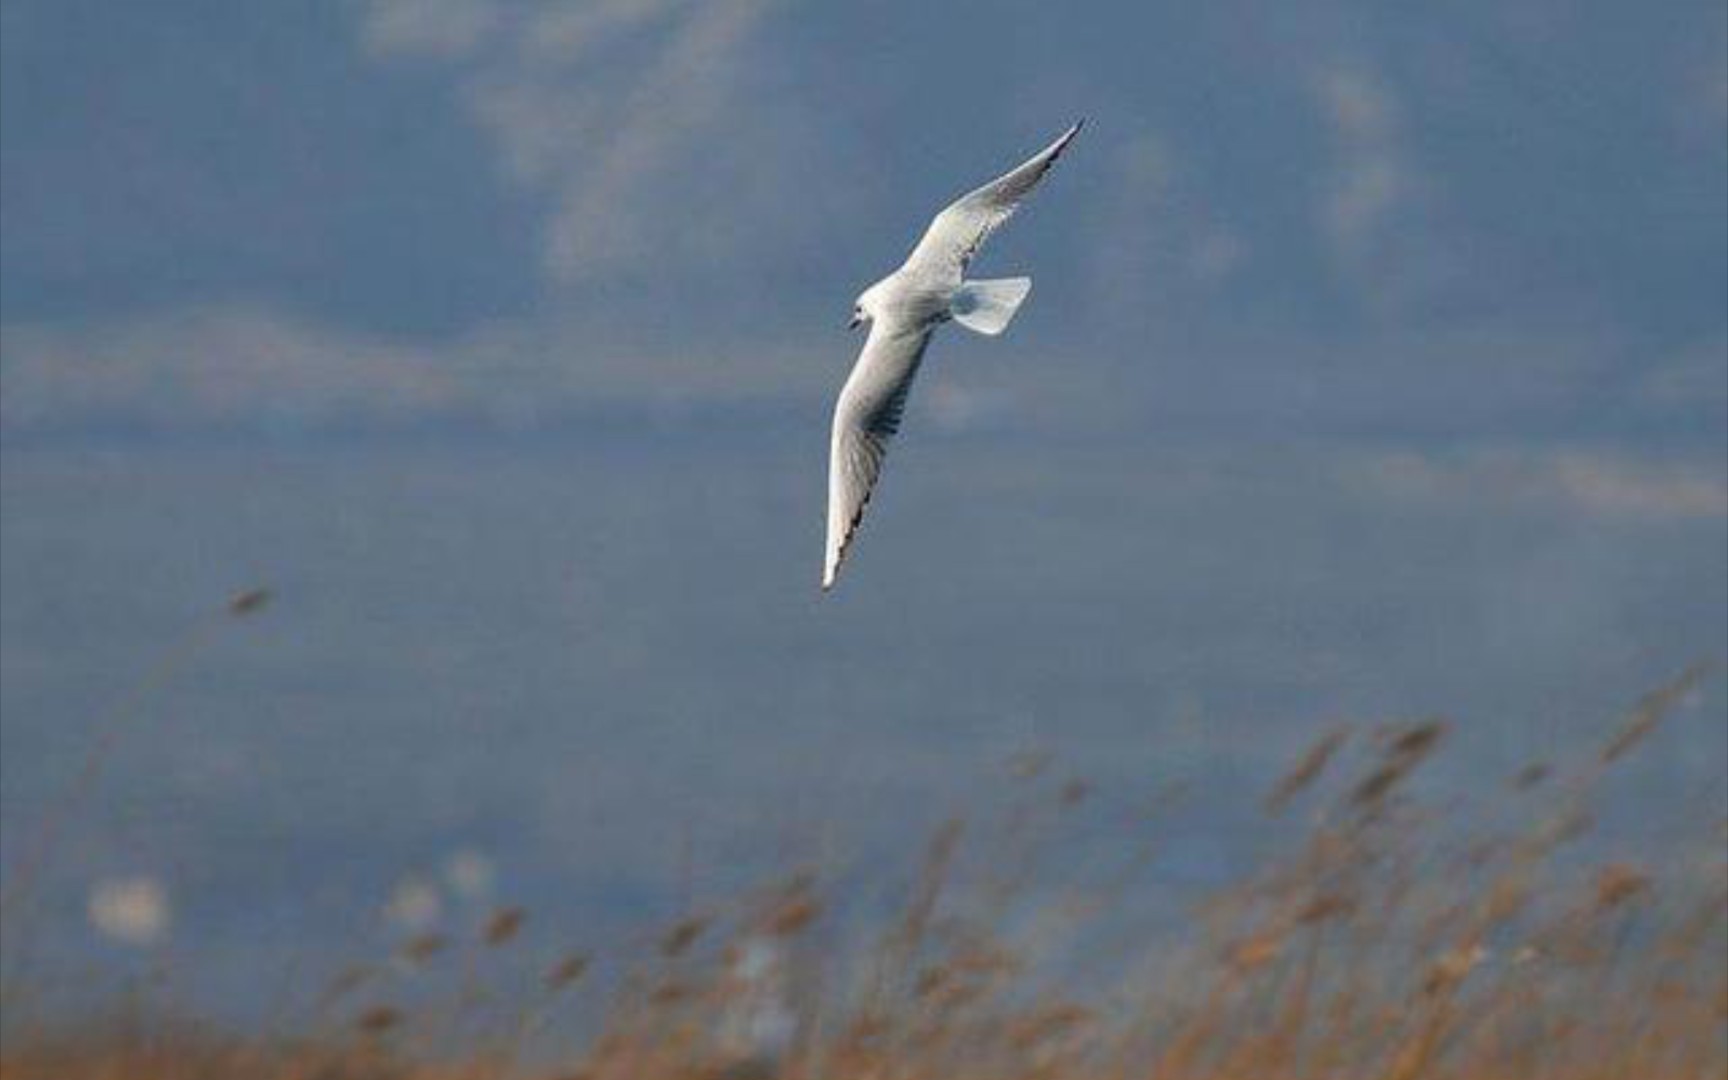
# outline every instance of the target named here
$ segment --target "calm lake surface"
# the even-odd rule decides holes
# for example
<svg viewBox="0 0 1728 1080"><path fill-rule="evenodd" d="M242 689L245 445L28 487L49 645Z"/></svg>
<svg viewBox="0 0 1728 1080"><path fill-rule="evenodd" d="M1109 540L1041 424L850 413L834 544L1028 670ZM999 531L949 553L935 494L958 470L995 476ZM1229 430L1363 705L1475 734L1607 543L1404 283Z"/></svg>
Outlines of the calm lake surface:
<svg viewBox="0 0 1728 1080"><path fill-rule="evenodd" d="M235 1008L265 992L248 976L261 962L309 969L396 930L379 912L434 927L503 900L527 904L547 939L600 939L753 883L794 862L821 862L867 897L898 883L940 821L999 801L1015 756L1048 751L1055 777L1085 777L1097 795L1084 812L1100 859L1133 843L1137 805L1179 789L1146 895L1154 907L1228 879L1278 840L1260 818L1259 799L1289 761L1331 724L1445 716L1455 724L1453 749L1423 781L1454 793L1496 790L1524 763L1589 752L1637 697L1692 662L1728 653L1728 528L1709 496L1679 482L1619 490L1600 450L1507 447L1490 452L1364 442L1023 441L1006 432L916 432L898 448L851 564L833 596L818 594L823 432L798 425L715 433L653 425L576 436L249 440L76 440L9 444L4 455L0 613L4 867L13 874L48 805L68 787L103 720L125 708L114 752L40 882L40 962L68 970L126 952L90 929L85 898L100 881L140 874L165 883L192 994ZM1686 700L1617 788L1625 811L1602 842L1648 846L1724 814L1724 694L1719 675ZM271 587L272 605L245 621L207 618L238 588ZM437 904L403 910L405 881ZM1664 460L1645 457L1639 477L1668 477Z"/></svg>

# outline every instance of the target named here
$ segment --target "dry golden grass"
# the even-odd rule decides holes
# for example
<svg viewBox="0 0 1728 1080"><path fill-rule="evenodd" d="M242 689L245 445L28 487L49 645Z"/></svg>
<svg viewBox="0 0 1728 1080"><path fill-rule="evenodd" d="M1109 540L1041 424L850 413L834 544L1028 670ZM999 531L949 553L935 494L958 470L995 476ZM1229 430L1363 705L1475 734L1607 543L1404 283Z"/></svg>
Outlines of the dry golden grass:
<svg viewBox="0 0 1728 1080"><path fill-rule="evenodd" d="M634 948L598 951L610 966L603 978L588 951L528 955L523 908L501 907L466 935L419 934L311 989L305 1017L279 1026L295 1037L241 1037L155 1017L147 1000L104 1018L9 1030L0 1066L2 1080L231 1080L479 1080L523 1076L554 1080L1242 1080L1320 1078L1391 1080L1690 1080L1728 1076L1728 884L1720 821L1702 828L1695 856L1655 851L1650 864L1590 863L1580 839L1601 807L1600 784L1706 673L1696 668L1644 698L1602 745L1478 784L1507 802L1506 827L1493 815L1455 815L1411 793L1411 778L1447 746L1448 726L1441 719L1325 733L1265 799L1268 820L1302 814L1300 837L1246 880L1208 899L1176 940L1133 935L1138 884L1062 881L1061 861L1041 857L1092 789L1017 765L1014 808L998 826L946 823L927 842L897 910L867 948L839 948L837 897L809 870L674 921ZM1100 934L1117 963L1069 969L1045 945ZM558 1042L579 1010L602 1017L574 1046ZM484 984L477 961L515 958L515 976ZM1060 926L1058 936L1043 941L1025 926Z"/></svg>

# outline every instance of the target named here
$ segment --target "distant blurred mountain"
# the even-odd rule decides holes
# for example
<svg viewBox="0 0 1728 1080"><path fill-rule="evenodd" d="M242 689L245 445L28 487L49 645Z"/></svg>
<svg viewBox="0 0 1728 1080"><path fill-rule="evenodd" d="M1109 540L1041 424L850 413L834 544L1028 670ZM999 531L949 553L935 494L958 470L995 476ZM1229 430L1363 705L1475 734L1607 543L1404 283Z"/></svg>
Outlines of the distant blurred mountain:
<svg viewBox="0 0 1728 1080"><path fill-rule="evenodd" d="M1078 114L1094 120L1069 169L985 258L992 273L1037 260L1039 290L1013 340L1019 359L945 349L941 365L992 392L1005 384L1059 418L1115 413L1128 423L1303 415L1324 424L1488 427L1721 438L1728 404L1728 17L1713 0L1686 0L1636 19L1614 4L1550 1L1395 9L1367 2L1175 4L838 5L371 0L271 12L180 0L143 9L91 0L19 0L6 6L0 50L0 357L5 431L112 422L251 429L462 422L540 427L604 401L817 403L843 374L852 342L831 332L857 289L901 257L933 204L1026 152Z"/></svg>

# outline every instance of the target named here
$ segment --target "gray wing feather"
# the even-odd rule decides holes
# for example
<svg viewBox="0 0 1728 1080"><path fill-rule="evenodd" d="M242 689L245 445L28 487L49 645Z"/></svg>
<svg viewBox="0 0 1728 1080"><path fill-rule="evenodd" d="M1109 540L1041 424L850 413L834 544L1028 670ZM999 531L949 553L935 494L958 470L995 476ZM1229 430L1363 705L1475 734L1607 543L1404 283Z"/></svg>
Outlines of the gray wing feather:
<svg viewBox="0 0 1728 1080"><path fill-rule="evenodd" d="M938 214L906 261L906 269L958 283L968 264L991 234L1011 217L1022 201L1037 185L1084 124L1083 120L1076 123L1049 146L1013 170L960 198Z"/></svg>
<svg viewBox="0 0 1728 1080"><path fill-rule="evenodd" d="M822 588L831 588L879 478L889 442L899 429L910 391L932 334L929 326L899 328L877 322L836 403L831 438L827 535Z"/></svg>

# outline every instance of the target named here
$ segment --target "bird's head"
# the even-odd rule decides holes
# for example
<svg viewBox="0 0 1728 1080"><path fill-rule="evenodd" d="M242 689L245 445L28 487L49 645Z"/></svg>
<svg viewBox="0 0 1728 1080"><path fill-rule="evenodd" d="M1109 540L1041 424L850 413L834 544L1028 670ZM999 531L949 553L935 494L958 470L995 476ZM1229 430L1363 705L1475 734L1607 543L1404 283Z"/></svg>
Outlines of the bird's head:
<svg viewBox="0 0 1728 1080"><path fill-rule="evenodd" d="M861 293L855 301L851 318L848 325L848 330L854 330L872 321L875 316L875 300L878 286L873 286Z"/></svg>

